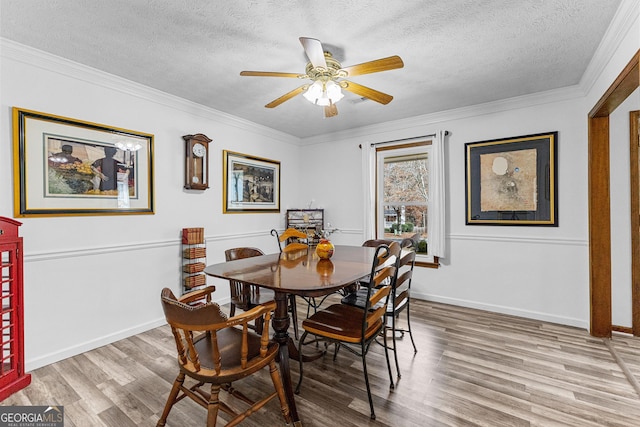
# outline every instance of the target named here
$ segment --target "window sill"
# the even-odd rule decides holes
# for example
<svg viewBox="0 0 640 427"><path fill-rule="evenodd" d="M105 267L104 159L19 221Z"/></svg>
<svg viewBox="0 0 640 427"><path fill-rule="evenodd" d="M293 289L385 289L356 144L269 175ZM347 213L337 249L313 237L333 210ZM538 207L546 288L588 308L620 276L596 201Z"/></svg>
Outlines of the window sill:
<svg viewBox="0 0 640 427"><path fill-rule="evenodd" d="M439 268L439 258L437 257L423 256L416 256L415 266L419 267L432 268ZM424 259L419 259L422 258Z"/></svg>

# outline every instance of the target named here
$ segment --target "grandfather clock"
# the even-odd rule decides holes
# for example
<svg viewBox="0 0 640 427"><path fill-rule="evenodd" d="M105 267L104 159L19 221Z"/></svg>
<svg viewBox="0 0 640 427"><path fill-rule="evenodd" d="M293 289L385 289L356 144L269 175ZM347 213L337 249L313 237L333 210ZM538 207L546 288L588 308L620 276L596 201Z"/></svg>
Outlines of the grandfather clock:
<svg viewBox="0 0 640 427"><path fill-rule="evenodd" d="M22 224L9 218L0 217L0 250L1 262L0 266L2 274L1 283L1 309L0 366L0 401L30 384L31 380L31 374L25 374L24 359L24 326L23 303L23 239L18 234L18 228Z"/></svg>

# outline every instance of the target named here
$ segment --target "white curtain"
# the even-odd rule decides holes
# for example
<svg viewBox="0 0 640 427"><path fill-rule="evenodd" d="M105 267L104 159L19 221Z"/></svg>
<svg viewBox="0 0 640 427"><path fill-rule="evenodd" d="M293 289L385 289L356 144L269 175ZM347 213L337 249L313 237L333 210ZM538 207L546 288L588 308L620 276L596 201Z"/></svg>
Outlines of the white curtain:
<svg viewBox="0 0 640 427"><path fill-rule="evenodd" d="M446 241L445 237L446 227L446 214L445 209L446 205L445 190L445 174L444 141L447 131L438 131L432 141L432 159L429 194L431 200L430 207L431 211L428 216L428 233L429 253L440 258L445 258L446 250Z"/></svg>
<svg viewBox="0 0 640 427"><path fill-rule="evenodd" d="M361 152L362 156L362 178L364 198L363 212L364 216L363 220L363 241L375 238L376 233L375 216L376 207L375 204L375 199L376 184L375 180L376 158L376 152L375 147L372 147L370 143L363 143Z"/></svg>

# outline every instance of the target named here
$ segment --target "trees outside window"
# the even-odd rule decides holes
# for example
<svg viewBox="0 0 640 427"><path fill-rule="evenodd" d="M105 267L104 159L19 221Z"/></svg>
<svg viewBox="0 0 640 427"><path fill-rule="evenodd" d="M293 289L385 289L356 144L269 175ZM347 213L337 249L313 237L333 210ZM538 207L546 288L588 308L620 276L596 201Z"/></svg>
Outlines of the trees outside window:
<svg viewBox="0 0 640 427"><path fill-rule="evenodd" d="M411 238L416 242L418 254L428 254L428 240L427 229L429 200L430 146L424 142L401 147L386 147L377 150L378 203L377 210L377 219L378 235L386 239L396 239Z"/></svg>

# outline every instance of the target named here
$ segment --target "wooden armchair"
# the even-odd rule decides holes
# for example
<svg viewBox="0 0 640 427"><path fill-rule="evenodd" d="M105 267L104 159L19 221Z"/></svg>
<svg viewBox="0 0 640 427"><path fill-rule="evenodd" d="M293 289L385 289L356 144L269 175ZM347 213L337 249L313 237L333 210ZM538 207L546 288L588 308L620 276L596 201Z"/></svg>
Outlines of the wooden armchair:
<svg viewBox="0 0 640 427"><path fill-rule="evenodd" d="M387 300L392 287L383 285L386 279L394 277L396 266L392 261L398 257L401 249L399 243L393 242L390 246L384 245L378 246L372 261L371 279L366 285L367 294L364 309L346 304L334 304L317 312L302 322L304 331L299 342L300 364L300 375L296 393L300 392L303 376L302 349L303 345L322 341L335 344L334 357L335 362L338 349L342 347L361 357L371 414L371 419L375 419L375 415L367 371L366 358L370 345L384 329ZM384 348L390 380L393 386L392 374L386 342L386 335L383 335L385 342ZM316 337L305 344L305 340L309 334Z"/></svg>
<svg viewBox="0 0 640 427"><path fill-rule="evenodd" d="M279 398L281 410L287 424L292 422L280 375L275 360L278 353L278 344L269 340L269 320L276 306L275 302L256 307L240 315L228 319L217 304L210 301L210 295L215 288L209 287L187 294L179 299L167 288L162 289L161 300L166 319L170 326L175 340L178 355L177 359L180 371L169 394L166 404L157 426L164 426L173 405L185 397L189 397L207 410L207 427L215 427L219 410L231 415L231 419L226 426L234 426L259 409L276 396ZM257 402L253 401L232 387L230 383L243 379L268 366L275 391ZM238 412L219 400L219 393L222 388L249 406L245 411ZM261 336L249 330L249 323L262 315L266 321ZM205 302L194 306L189 303L206 296ZM192 386L185 385L186 376L196 381ZM206 384L210 384L210 391L204 390Z"/></svg>
<svg viewBox="0 0 640 427"><path fill-rule="evenodd" d="M229 315L234 316L237 308L244 311L247 311L255 307L274 300L275 296L273 291L264 289L260 289L260 287L235 280L229 280L231 294ZM225 257L226 261L241 259L265 255L260 249L249 247L238 247L225 250ZM265 320L261 317L256 319L253 327L257 334L261 334L264 321Z"/></svg>

